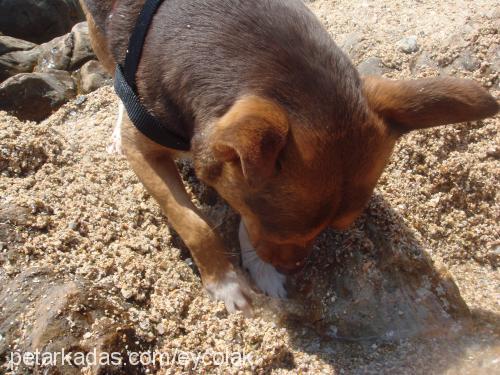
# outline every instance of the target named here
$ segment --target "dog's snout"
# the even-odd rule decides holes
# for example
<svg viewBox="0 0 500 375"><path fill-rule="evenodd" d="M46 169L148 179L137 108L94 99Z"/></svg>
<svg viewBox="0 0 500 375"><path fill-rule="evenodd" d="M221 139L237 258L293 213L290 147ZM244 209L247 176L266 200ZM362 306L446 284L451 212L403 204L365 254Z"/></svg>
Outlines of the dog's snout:
<svg viewBox="0 0 500 375"><path fill-rule="evenodd" d="M302 270L306 263L307 258L310 253L310 247L295 246L289 245L285 245L267 244L270 246L261 247L259 253L263 259L274 266L277 271L285 275L292 275Z"/></svg>
<svg viewBox="0 0 500 375"><path fill-rule="evenodd" d="M282 274L287 275L293 275L299 272L304 268L305 264L305 262L297 262L295 266L293 267L287 267L279 266L275 266L276 270Z"/></svg>

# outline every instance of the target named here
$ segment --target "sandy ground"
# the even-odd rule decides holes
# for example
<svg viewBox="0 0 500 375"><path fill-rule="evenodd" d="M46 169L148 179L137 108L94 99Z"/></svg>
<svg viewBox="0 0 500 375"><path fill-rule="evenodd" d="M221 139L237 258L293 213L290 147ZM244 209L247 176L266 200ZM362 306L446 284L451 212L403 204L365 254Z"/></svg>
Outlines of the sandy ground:
<svg viewBox="0 0 500 375"><path fill-rule="evenodd" d="M0 113L0 209L2 218L22 216L13 229L2 224L0 276L11 278L27 267L44 266L68 277L82 277L94 285L107 289L109 299L127 299L131 304L129 314L141 337L158 350L166 351L181 348L185 350L244 351L253 355L253 365L242 369L249 373L374 373L443 374L498 373L500 358L500 288L498 262L500 255L499 201L498 196L500 157L498 118L421 132L405 137L400 143L375 193L398 213L435 262L443 262L450 270L473 314L474 329L457 337L402 340L394 343L365 341L326 340L305 325L292 327L282 324L270 310L258 313L255 319L246 322L240 315L227 316L223 306L208 299L179 239L169 228L158 207L145 191L120 156L107 154L105 149L114 124L117 102L111 88L107 87L70 103L41 124L22 123L4 113ZM498 76L499 44L500 6L493 1L376 1L318 0L307 3L358 65L372 56L381 57L390 78L412 78L445 74L476 79L499 97ZM196 183L188 185L197 196L196 201L214 220L233 247L238 216L214 197L214 193ZM416 54L405 54L397 49L397 41L416 34L420 49ZM468 52L480 64L470 71L453 63ZM206 367L207 373L236 372L235 368ZM152 373L177 373L183 368L153 368ZM183 166L187 180L194 180L187 166Z"/></svg>

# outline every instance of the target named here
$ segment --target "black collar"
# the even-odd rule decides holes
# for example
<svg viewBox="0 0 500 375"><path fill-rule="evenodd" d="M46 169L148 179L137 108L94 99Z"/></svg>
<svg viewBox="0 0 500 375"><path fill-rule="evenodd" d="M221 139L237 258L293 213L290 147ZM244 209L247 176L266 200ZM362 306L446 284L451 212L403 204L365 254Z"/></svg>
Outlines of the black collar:
<svg viewBox="0 0 500 375"><path fill-rule="evenodd" d="M130 38L129 45L123 66L117 65L115 74L114 87L117 94L122 101L129 117L131 121L138 130L153 141L168 148L185 151L190 150L190 140L178 126L183 123L180 112L171 100L166 99L165 101L169 115L169 121L165 121L161 122L144 107L139 98L137 93L136 78L137 69L142 55L143 46L149 27L156 12L164 0L146 0L145 4L138 18L137 22Z"/></svg>

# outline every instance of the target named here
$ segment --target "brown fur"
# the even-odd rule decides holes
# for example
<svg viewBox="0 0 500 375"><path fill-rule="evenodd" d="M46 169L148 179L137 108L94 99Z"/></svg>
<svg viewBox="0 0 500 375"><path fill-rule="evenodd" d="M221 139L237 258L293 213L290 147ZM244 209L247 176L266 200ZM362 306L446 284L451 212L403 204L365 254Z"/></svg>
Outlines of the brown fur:
<svg viewBox="0 0 500 375"><path fill-rule="evenodd" d="M170 100L178 107L182 117L178 124L191 135L193 159L198 176L216 189L223 198L242 215L252 242L261 258L285 272L291 272L302 266L315 237L327 226L346 229L363 210L391 154L397 138L404 132L426 127L478 119L493 115L498 111L498 104L486 91L470 81L454 79L440 79L409 81L391 81L374 78L361 79L349 60L339 49L311 12L298 0L203 0L196 1L168 0L159 10L150 28L137 77L139 93L146 107L160 119L169 119L164 101ZM191 202L183 187L173 162L176 152L164 148L145 138L127 121L123 133L123 147L132 167L146 187L160 204L168 218L192 252L205 283L220 280L232 267L223 244ZM123 62L130 33L144 1L120 0L114 5L112 1L82 0L86 7L97 52L102 61Z"/></svg>
<svg viewBox="0 0 500 375"><path fill-rule="evenodd" d="M97 56L104 67L110 74L114 75L115 67L116 64L110 53L109 48L105 34L105 30L97 25L93 17L91 11L87 7L86 3L82 0L81 5L88 22L89 31L92 47Z"/></svg>
<svg viewBox="0 0 500 375"><path fill-rule="evenodd" d="M448 124L469 121L494 116L498 111L498 104L496 100L473 81L454 78L432 78L409 81L392 81L368 76L364 81L366 95L372 109L387 120L392 126L399 128L402 132Z"/></svg>

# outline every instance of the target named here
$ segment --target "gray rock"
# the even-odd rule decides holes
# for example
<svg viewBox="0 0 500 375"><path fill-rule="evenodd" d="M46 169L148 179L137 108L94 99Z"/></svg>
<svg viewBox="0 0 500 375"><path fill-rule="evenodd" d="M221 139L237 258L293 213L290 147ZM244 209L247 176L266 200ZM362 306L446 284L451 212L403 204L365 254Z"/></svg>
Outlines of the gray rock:
<svg viewBox="0 0 500 375"><path fill-rule="evenodd" d="M21 73L25 73L32 72L34 68L37 63L41 50L39 47L24 51L21 50L7 53L0 56L0 83L7 79L17 74Z"/></svg>
<svg viewBox="0 0 500 375"><path fill-rule="evenodd" d="M40 72L44 72L52 70L69 70L71 63L72 56L74 48L74 37L72 33L70 33L56 38L47 43L42 44L40 47L42 51L39 56L36 71Z"/></svg>
<svg viewBox="0 0 500 375"><path fill-rule="evenodd" d="M74 26L72 30L73 38L73 49L70 63L69 68L71 70L75 70L81 67L82 65L91 60L96 59L96 57L93 51L90 40L88 26L87 22L83 22Z"/></svg>
<svg viewBox="0 0 500 375"><path fill-rule="evenodd" d="M79 68L89 60L97 59L92 49L88 32L88 26L85 21L76 25L70 33L56 38L40 46L42 52L38 60L38 65L36 71L44 72L55 69L73 71Z"/></svg>
<svg viewBox="0 0 500 375"><path fill-rule="evenodd" d="M496 56L493 60L490 66L490 69L494 72L500 72L500 57L498 56Z"/></svg>
<svg viewBox="0 0 500 375"><path fill-rule="evenodd" d="M418 51L419 47L416 36L410 36L402 39L397 42L397 46L399 50L405 53L410 54Z"/></svg>
<svg viewBox="0 0 500 375"><path fill-rule="evenodd" d="M380 76L389 71L389 69L384 66L382 61L380 58L376 57L371 57L364 61L357 67L360 74L363 75L371 75Z"/></svg>
<svg viewBox="0 0 500 375"><path fill-rule="evenodd" d="M30 50L36 47L37 45L33 43L23 40L7 36L0 35L0 55L11 52L18 51L23 51Z"/></svg>
<svg viewBox="0 0 500 375"><path fill-rule="evenodd" d="M488 68L487 66L487 72L492 74L499 73L500 73L500 46L499 46L497 47L496 47L490 59L490 64ZM497 78L494 82L494 88L499 89L500 89L500 79Z"/></svg>
<svg viewBox="0 0 500 375"><path fill-rule="evenodd" d="M461 54L453 63L452 66L457 69L462 69L467 71L472 72L480 68L481 67L481 63L469 49L465 49Z"/></svg>
<svg viewBox="0 0 500 375"><path fill-rule="evenodd" d="M84 20L84 16L77 0L2 0L0 3L0 14L5 16L0 17L0 32L3 34L37 43L42 43L64 34L70 31L73 25Z"/></svg>
<svg viewBox="0 0 500 375"><path fill-rule="evenodd" d="M80 73L80 82L79 91L84 94L89 93L107 84L110 84L112 77L106 72L102 66L98 61L93 60L88 62L81 68Z"/></svg>
<svg viewBox="0 0 500 375"><path fill-rule="evenodd" d="M349 33L346 37L344 41L340 46L340 48L352 58L357 58L359 54L360 50L360 44L363 40L365 36L361 33L357 32L352 32L354 33Z"/></svg>
<svg viewBox="0 0 500 375"><path fill-rule="evenodd" d="M411 71L414 73L426 68L431 68L438 69L438 64L432 59L428 53L424 52L423 52L411 61L410 64Z"/></svg>
<svg viewBox="0 0 500 375"><path fill-rule="evenodd" d="M51 71L42 73L23 73L10 78L0 84L0 110L4 110L10 112L22 120L40 121L44 119L70 99L76 95L76 86L70 74L64 71Z"/></svg>

